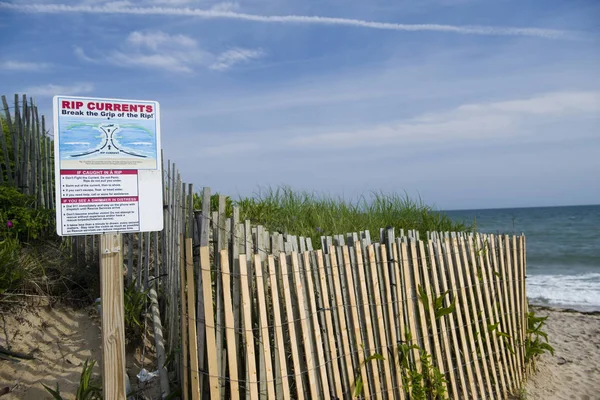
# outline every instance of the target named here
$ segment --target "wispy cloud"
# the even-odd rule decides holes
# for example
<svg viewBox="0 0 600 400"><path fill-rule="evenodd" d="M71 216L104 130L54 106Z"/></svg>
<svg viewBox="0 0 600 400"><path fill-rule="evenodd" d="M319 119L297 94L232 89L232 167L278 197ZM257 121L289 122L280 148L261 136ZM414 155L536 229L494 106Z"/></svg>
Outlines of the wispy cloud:
<svg viewBox="0 0 600 400"><path fill-rule="evenodd" d="M210 69L222 71L230 68L237 64L244 63L256 59L261 58L264 54L262 50L254 50L248 49L236 48L224 52L219 55L214 63L210 65Z"/></svg>
<svg viewBox="0 0 600 400"><path fill-rule="evenodd" d="M75 54L81 59L88 62L100 62L125 67L141 67L181 73L192 73L195 69L204 67L221 71L228 69L235 65L261 57L264 53L258 50L244 49L232 49L216 55L201 48L195 39L185 35L172 35L159 31L151 31L147 32L133 31L127 38L121 48L114 50L101 58L89 56L82 48L75 48Z"/></svg>
<svg viewBox="0 0 600 400"><path fill-rule="evenodd" d="M371 21L356 19L316 16L290 15L265 15L241 13L228 10L167 7L126 7L113 3L97 6L82 4L78 5L58 4L13 4L6 2L0 2L0 8L27 13L53 13L57 14L76 13L103 14L144 15L179 16L196 17L208 19L224 19L241 20L268 23L344 26L384 30L401 31L428 31L475 35L514 36L527 36L551 39L572 38L576 37L575 33L563 30L528 27L463 26L436 24L405 24Z"/></svg>
<svg viewBox="0 0 600 400"><path fill-rule="evenodd" d="M12 60L6 60L4 61L0 61L0 70L13 71L27 71L31 72L34 71L40 71L47 70L52 65L48 63L38 62L31 62Z"/></svg>
<svg viewBox="0 0 600 400"><path fill-rule="evenodd" d="M580 118L600 115L600 92L583 92L560 92L537 95L529 98L478 104L466 104L449 111L425 114L395 123L382 124L356 130L340 131L297 137L290 140L289 144L295 146L334 148L357 148L367 146L388 146L392 144L443 143L457 140L462 141L512 137L526 135L530 132L540 132L530 127L553 120L576 116Z"/></svg>
<svg viewBox="0 0 600 400"><path fill-rule="evenodd" d="M50 97L56 95L73 95L86 94L92 92L94 89L94 85L91 83L81 82L83 83L77 83L70 85L63 85L49 84L36 86L32 86L24 89L22 92L33 96L46 97Z"/></svg>

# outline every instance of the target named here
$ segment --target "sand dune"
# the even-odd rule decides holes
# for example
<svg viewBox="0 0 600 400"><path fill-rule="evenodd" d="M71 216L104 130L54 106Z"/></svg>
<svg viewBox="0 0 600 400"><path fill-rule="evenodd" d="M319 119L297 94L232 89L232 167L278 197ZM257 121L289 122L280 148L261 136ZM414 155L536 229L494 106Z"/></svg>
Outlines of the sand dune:
<svg viewBox="0 0 600 400"><path fill-rule="evenodd" d="M600 400L600 313L582 313L569 310L561 310L535 307L536 315L549 316L545 330L549 336L550 343L555 349L555 355L546 354L541 357L537 364L538 371L530 378L525 388L526 398L530 400L568 400L572 399L581 400Z"/></svg>

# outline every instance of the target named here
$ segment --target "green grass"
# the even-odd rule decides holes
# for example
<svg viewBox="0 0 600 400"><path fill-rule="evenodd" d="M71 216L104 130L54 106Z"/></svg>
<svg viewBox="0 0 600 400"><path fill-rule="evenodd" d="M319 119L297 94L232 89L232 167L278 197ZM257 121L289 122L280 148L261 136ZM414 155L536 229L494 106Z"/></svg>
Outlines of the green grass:
<svg viewBox="0 0 600 400"><path fill-rule="evenodd" d="M397 233L402 229L417 229L423 239L427 231L462 231L470 229L465 224L453 222L449 217L418 200L396 194L376 193L351 201L304 191L295 191L289 187L284 187L261 189L252 197L236 200L227 199L227 215L231 214L232 205L237 204L240 209L240 220L249 220L254 224L263 225L268 231L286 233L298 236L310 237L315 248L320 248L320 237L369 230L374 240L378 238L380 228L394 227ZM217 195L211 197L211 210L216 211L218 206ZM197 207L202 203L199 197L196 202Z"/></svg>

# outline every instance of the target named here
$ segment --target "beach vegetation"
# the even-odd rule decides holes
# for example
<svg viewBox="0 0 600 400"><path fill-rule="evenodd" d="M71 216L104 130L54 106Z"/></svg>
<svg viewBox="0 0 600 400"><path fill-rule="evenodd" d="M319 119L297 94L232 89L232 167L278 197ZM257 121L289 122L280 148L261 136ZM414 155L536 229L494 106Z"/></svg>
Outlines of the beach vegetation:
<svg viewBox="0 0 600 400"><path fill-rule="evenodd" d="M374 192L351 200L304 191L297 191L288 186L260 188L252 197L240 197L238 201L226 196L226 216L231 217L234 204L239 207L241 221L248 220L252 223L264 226L268 231L284 233L310 238L315 249L322 247L320 237L367 230L378 233L380 228L394 228L398 233L402 229L419 231L421 237L426 237L426 231L465 231L471 228L460 222L455 222L445 214L423 203L421 199L414 200L409 197L393 193ZM218 193L211 196L211 211L218 211ZM194 207L201 210L202 198L201 194L196 194L194 200Z"/></svg>
<svg viewBox="0 0 600 400"><path fill-rule="evenodd" d="M447 381L443 373L432 362L431 355L417 345L412 343L412 335L407 331L405 341L397 346L399 365L401 372L403 386L409 391L409 398L413 400L441 400L447 398ZM414 351L419 352L421 363L421 369L420 372L410 354Z"/></svg>
<svg viewBox="0 0 600 400"><path fill-rule="evenodd" d="M75 397L76 400L98 400L102 399L102 387L98 380L92 377L94 365L97 361L93 360L89 363L87 359L84 363ZM57 382L56 389L53 389L44 384L42 384L47 391L52 395L54 400L62 400L66 398L60 393L60 385ZM70 399L72 396L68 396Z"/></svg>
<svg viewBox="0 0 600 400"><path fill-rule="evenodd" d="M149 290L142 290L137 285L135 279L129 284L124 287L124 310L125 332L127 343L134 343L138 337L139 338L143 330L144 326L143 322L145 317L146 310L148 302L148 296Z"/></svg>
<svg viewBox="0 0 600 400"><path fill-rule="evenodd" d="M531 363L535 369L535 362L539 356L547 352L554 355L554 348L548 343L548 335L543 329L548 317L549 316L541 317L536 316L534 310L527 313L527 324L525 344L525 360L526 364Z"/></svg>

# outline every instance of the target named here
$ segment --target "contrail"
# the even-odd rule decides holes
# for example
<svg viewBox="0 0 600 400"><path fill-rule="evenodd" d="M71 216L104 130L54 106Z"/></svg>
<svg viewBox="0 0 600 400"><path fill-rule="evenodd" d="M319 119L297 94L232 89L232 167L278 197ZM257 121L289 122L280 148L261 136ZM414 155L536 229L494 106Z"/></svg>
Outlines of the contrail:
<svg viewBox="0 0 600 400"><path fill-rule="evenodd" d="M44 4L13 4L5 2L0 2L0 9L6 9L26 13L44 13L51 14L74 13L105 14L181 16L195 17L207 19L228 19L261 22L266 23L300 24L359 27L373 29L411 32L420 31L445 32L470 35L505 36L525 36L552 39L565 39L574 37L574 33L563 30L536 28L503 27L483 26L465 26L434 24L403 24L371 21L355 19L315 16L289 15L271 16L214 10L205 10L192 8L154 7L125 7L117 5L92 6L84 5Z"/></svg>

